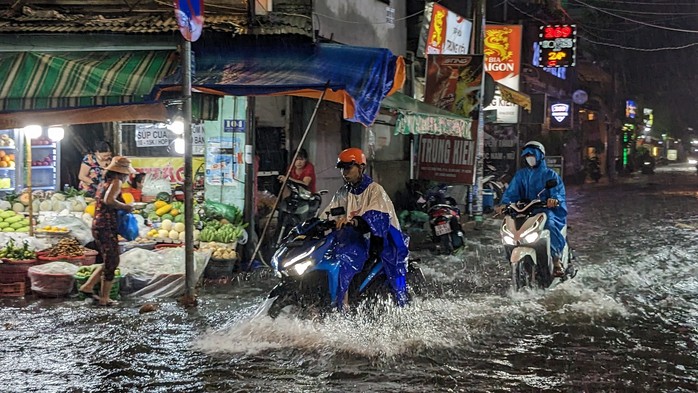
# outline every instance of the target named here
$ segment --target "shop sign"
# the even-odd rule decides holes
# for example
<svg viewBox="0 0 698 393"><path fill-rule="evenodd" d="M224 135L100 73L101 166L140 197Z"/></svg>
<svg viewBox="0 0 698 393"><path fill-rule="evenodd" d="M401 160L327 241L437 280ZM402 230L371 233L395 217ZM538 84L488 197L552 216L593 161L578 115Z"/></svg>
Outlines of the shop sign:
<svg viewBox="0 0 698 393"><path fill-rule="evenodd" d="M506 125L486 124L485 129L484 161L486 165L490 165L495 167L498 174L506 174L513 176L515 172L518 158L518 134L515 126L511 125Z"/></svg>
<svg viewBox="0 0 698 393"><path fill-rule="evenodd" d="M480 90L482 77L482 55L433 55L427 57L427 71L424 101L429 104L467 118L470 118L472 112L479 107Z"/></svg>
<svg viewBox="0 0 698 393"><path fill-rule="evenodd" d="M453 184L467 184L472 185L474 181L474 172L476 148L475 141L460 138L443 136L421 135L419 144L418 167L418 178Z"/></svg>
<svg viewBox="0 0 698 393"><path fill-rule="evenodd" d="M572 107L571 102L567 101L557 101L559 102L554 102L549 106L550 126L551 129L572 129Z"/></svg>
<svg viewBox="0 0 698 393"><path fill-rule="evenodd" d="M643 116L644 132L646 133L650 133L653 125L653 109L647 108L643 108Z"/></svg>
<svg viewBox="0 0 698 393"><path fill-rule="evenodd" d="M234 119L223 119L223 132L229 133L238 132L245 132L246 124L246 120Z"/></svg>
<svg viewBox="0 0 698 393"><path fill-rule="evenodd" d="M576 25L562 24L564 25L550 25L540 26L538 43L538 66L547 68L566 67L576 66Z"/></svg>
<svg viewBox="0 0 698 393"><path fill-rule="evenodd" d="M564 159L562 156L546 156L545 158L546 164L549 168L556 172L561 178L563 177Z"/></svg>
<svg viewBox="0 0 698 393"><path fill-rule="evenodd" d="M632 100L626 100L626 111L625 109L626 114L626 118L631 119L632 119L636 118L637 112L637 104Z"/></svg>
<svg viewBox="0 0 698 393"><path fill-rule="evenodd" d="M204 155L204 150L205 140L204 125L202 124L196 124L192 126L192 151L193 155Z"/></svg>
<svg viewBox="0 0 698 393"><path fill-rule="evenodd" d="M135 141L137 147L165 147L170 145L169 131L166 127L150 124L136 124L135 129Z"/></svg>
<svg viewBox="0 0 698 393"><path fill-rule="evenodd" d="M497 82L511 89L518 91L520 86L522 25L486 25L484 57L484 70ZM519 114L518 106L503 100L498 88L494 99L484 110L497 110L496 123L507 123L512 124L518 122Z"/></svg>
<svg viewBox="0 0 698 393"><path fill-rule="evenodd" d="M435 54L468 54L470 39L472 28L472 22L457 14L438 4L433 4L426 45L426 54L430 55ZM426 6L429 7L431 3Z"/></svg>
<svg viewBox="0 0 698 393"><path fill-rule="evenodd" d="M134 168L139 172L149 174L156 179L166 179L173 183L183 183L184 179L184 157L129 157ZM196 174L197 170L203 169L204 160L203 157L193 157L192 162L193 174Z"/></svg>

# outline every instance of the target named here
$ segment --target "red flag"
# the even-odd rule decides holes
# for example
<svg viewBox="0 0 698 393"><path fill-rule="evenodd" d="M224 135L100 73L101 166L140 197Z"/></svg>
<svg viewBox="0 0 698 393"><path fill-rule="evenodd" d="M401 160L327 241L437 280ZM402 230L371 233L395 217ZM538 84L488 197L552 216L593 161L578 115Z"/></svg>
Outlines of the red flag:
<svg viewBox="0 0 698 393"><path fill-rule="evenodd" d="M200 36L203 30L204 18L204 7L203 0L174 0L175 10L175 17L181 33L186 40L192 42L196 41Z"/></svg>

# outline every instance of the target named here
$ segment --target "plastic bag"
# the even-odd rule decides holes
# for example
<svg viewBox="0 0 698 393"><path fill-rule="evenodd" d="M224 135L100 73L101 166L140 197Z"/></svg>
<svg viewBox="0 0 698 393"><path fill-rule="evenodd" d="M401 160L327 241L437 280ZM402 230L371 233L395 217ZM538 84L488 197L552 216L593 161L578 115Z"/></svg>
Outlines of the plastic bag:
<svg viewBox="0 0 698 393"><path fill-rule="evenodd" d="M242 215L242 211L234 205L229 205L217 202L206 200L204 207L206 215L210 218L218 219L223 218L229 221L230 223L238 225L242 223L243 216Z"/></svg>
<svg viewBox="0 0 698 393"><path fill-rule="evenodd" d="M74 237L83 245L91 242L94 240L92 234L91 227L86 224L82 219L71 215L67 215L63 216L54 216L43 221L41 225L47 225L60 227L64 227L70 230L70 236Z"/></svg>
<svg viewBox="0 0 698 393"><path fill-rule="evenodd" d="M117 230L118 234L127 240L130 241L134 240L138 237L139 233L138 221L134 215L123 210L118 210L118 226Z"/></svg>

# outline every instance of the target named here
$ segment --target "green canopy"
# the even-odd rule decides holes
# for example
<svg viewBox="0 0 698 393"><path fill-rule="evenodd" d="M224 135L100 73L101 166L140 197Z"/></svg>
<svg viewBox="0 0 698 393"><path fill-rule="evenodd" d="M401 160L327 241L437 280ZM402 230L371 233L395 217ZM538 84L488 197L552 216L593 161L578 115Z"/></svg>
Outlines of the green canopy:
<svg viewBox="0 0 698 393"><path fill-rule="evenodd" d="M175 51L144 51L48 52L14 52L0 53L0 73L3 77L0 81L0 112L82 107L150 102L154 101L149 96L155 84L162 78L173 70L176 60Z"/></svg>
<svg viewBox="0 0 698 393"><path fill-rule="evenodd" d="M472 139L471 130L472 120L453 113L425 103L414 99L399 92L397 92L385 98L381 103L381 107L397 112L397 118L395 126L395 134L426 134L455 136L467 139Z"/></svg>

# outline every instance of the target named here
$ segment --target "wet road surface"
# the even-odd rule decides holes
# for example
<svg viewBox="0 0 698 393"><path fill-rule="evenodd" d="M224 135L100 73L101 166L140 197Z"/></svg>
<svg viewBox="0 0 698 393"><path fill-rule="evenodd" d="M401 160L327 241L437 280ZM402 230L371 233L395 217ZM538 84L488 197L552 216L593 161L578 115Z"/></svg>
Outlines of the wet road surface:
<svg viewBox="0 0 698 393"><path fill-rule="evenodd" d="M419 252L431 293L403 310L384 305L349 315L333 315L319 323L284 317L274 320L254 314L276 280L266 272L253 274L224 287L203 288L198 308L186 311L172 299L158 300L160 310L146 314L137 313L142 301L125 301L117 308L96 308L77 300L36 299L20 300L0 299L0 392L507 392L511 391L612 392L698 392L698 244L698 177L688 165L660 168L657 174L620 179L616 184L599 183L568 187L569 241L576 252L580 271L576 278L546 291L514 294L509 291L509 272L498 236L499 220L487 219L483 230L468 232L468 249L458 256L438 257Z"/></svg>

